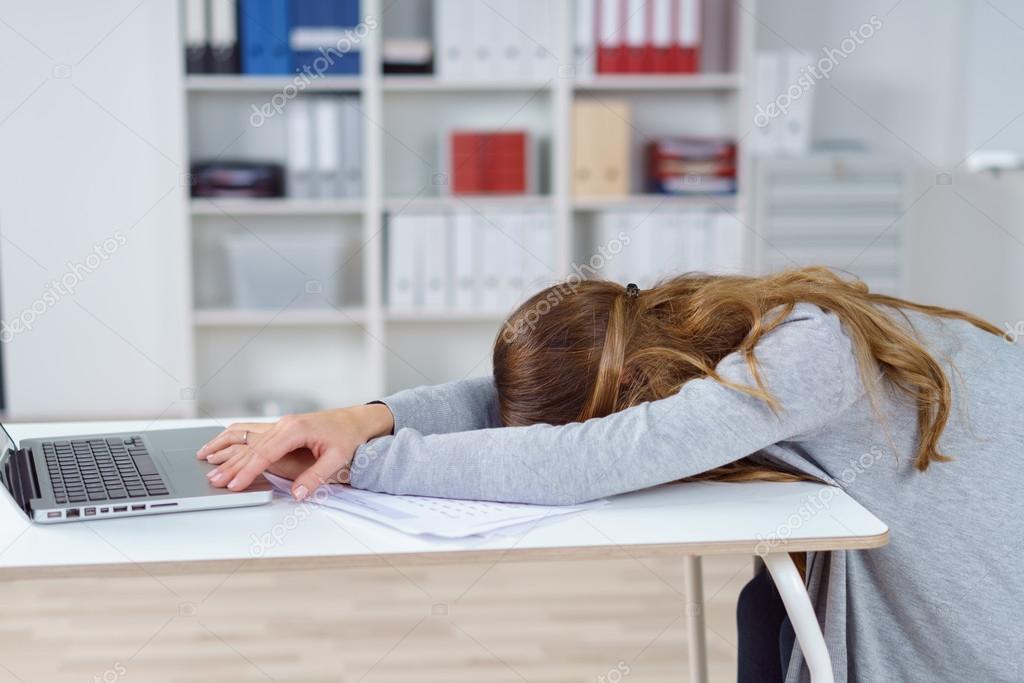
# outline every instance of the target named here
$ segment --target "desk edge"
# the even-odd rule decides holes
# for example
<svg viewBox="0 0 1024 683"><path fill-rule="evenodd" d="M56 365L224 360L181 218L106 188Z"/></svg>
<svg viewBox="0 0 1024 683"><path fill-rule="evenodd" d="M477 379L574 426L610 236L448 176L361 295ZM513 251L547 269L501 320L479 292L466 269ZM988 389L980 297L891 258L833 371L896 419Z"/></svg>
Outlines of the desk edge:
<svg viewBox="0 0 1024 683"><path fill-rule="evenodd" d="M649 559L705 555L758 555L767 552L825 552L837 550L863 550L881 547L889 542L889 532L887 528L883 533L870 536L803 539L792 541L771 541L768 548L763 547L764 541L732 541L674 544L611 545L546 548L467 550L409 553L288 557L284 558L251 558L162 562L138 562L53 566L31 566L0 568L0 580L19 580L76 577L198 574L222 572L253 572L439 565L446 564L545 561L581 561L603 559Z"/></svg>

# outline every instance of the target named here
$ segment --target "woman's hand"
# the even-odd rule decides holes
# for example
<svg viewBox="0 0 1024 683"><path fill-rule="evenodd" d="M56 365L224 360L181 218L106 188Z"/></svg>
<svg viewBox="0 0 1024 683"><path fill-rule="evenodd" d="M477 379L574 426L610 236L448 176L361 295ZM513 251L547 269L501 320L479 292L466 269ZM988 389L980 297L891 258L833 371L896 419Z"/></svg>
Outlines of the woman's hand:
<svg viewBox="0 0 1024 683"><path fill-rule="evenodd" d="M213 485L239 491L247 488L259 474L268 469L283 476L294 475L301 464L309 464L294 478L292 493L296 500L302 500L322 484L339 481L358 447L373 438L391 433L395 424L390 410L382 403L284 417L275 423L241 423L232 425L201 448L196 457L220 465L207 475Z"/></svg>

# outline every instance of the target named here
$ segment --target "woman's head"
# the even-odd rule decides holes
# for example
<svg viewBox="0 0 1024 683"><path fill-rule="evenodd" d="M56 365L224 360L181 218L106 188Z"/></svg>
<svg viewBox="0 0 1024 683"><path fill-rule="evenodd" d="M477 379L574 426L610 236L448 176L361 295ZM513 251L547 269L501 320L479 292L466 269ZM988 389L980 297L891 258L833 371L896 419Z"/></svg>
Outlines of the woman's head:
<svg viewBox="0 0 1024 683"><path fill-rule="evenodd" d="M968 321L998 335L1000 330L967 314L917 304L869 292L863 282L844 280L825 268L805 268L764 277L685 275L664 281L651 289L631 292L619 284L597 280L569 282L549 287L530 298L511 315L494 344L493 365L502 418L506 425L563 424L604 416L640 403L673 395L689 380L705 376L722 382L714 368L730 352L742 353L755 380L754 386L729 386L759 398L777 409L769 388L762 385L753 349L761 337L780 324L797 303L808 302L838 315L852 339L866 387L873 387L879 372L918 402L920 448L916 465L923 471L931 461L943 459L936 445L949 413L951 397L948 377L911 332L891 318L894 308L907 308Z"/></svg>

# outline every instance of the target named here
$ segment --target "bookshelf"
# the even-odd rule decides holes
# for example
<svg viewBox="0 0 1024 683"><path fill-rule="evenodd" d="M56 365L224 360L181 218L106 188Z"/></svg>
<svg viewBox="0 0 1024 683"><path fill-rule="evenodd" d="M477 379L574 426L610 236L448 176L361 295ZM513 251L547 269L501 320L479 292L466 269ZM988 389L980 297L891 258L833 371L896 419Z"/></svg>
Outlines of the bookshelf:
<svg viewBox="0 0 1024 683"><path fill-rule="evenodd" d="M326 406L368 401L409 385L445 381L488 372L490 347L505 313L488 311L389 311L385 303L385 231L389 217L408 211L469 211L486 217L505 211L547 210L552 218L552 253L546 255L562 278L584 256L585 234L596 216L610 210L650 211L703 207L729 212L745 223L749 208L749 170L742 139L750 125L740 114L751 109L747 103L754 30L752 9L741 11L718 4L729 35L724 68L690 75L611 75L574 77L572 69L548 79L445 80L429 75L383 75L381 67L381 30L371 31L361 43L361 75L317 78L301 92L356 95L363 115L363 195L344 199L191 199L189 209L196 308L192 314L198 414L246 413L247 398L301 394ZM633 146L637 155L645 137L666 134L726 135L740 140L737 195L687 196L636 194L620 197L572 197L572 105L577 99L626 98L637 110ZM269 224L312 226L348 234L345 266L358 282L322 309L250 310L232 308L208 282L215 233L243 228L256 231ZM188 75L183 80L182 99L188 125L191 157L284 158L282 121L272 119L257 130L244 124L250 108L292 84L290 76ZM450 196L430 180L443 171L438 158L438 132L456 126L528 128L543 140L541 181L536 194L508 196ZM573 2L559 0L554 14L557 27L554 55L561 64L573 63ZM382 0L363 0L362 14L381 18L386 33L389 16ZM751 265L752 245L745 244L746 264Z"/></svg>

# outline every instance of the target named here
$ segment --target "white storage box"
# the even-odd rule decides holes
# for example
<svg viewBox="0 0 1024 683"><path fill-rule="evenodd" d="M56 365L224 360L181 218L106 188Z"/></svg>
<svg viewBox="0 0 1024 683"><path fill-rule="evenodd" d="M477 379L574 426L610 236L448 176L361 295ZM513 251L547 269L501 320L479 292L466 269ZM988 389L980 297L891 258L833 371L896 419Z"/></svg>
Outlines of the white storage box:
<svg viewBox="0 0 1024 683"><path fill-rule="evenodd" d="M343 279L341 272L345 239L340 229L294 229L290 228L250 232L236 231L225 235L224 243L233 306L243 309L322 308L340 304L342 293L340 285Z"/></svg>

